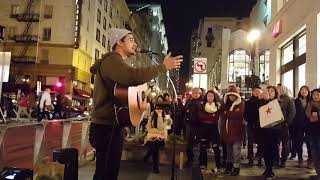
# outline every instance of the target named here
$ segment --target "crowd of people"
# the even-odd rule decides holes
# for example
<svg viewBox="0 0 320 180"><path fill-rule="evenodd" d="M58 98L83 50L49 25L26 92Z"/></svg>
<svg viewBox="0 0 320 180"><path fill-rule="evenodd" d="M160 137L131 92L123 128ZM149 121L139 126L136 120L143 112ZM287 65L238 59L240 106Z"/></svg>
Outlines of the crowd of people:
<svg viewBox="0 0 320 180"><path fill-rule="evenodd" d="M64 119L74 117L78 115L82 114L86 111L90 111L85 108L79 109L74 107L72 103L72 95L69 93L62 94L57 92L53 93L50 88L47 88L37 96L35 92L32 91L31 93L22 92L20 96L18 96L17 100L14 100L9 97L5 96L2 97L1 108L4 113L5 118L9 120L12 118L16 118L18 120L22 118L26 118L31 121L31 120L35 120L39 122L45 119L49 120L56 119Z"/></svg>
<svg viewBox="0 0 320 180"><path fill-rule="evenodd" d="M185 137L186 142L187 166L192 164L194 160L194 145L199 144L200 149L199 162L201 170L207 171L208 157L207 152L210 148L214 153L215 168L211 169L214 174L238 176L240 172L241 158L241 151L244 145L247 145L247 151L248 167L252 167L255 163L254 159L257 159L257 165L262 167L262 162L264 162L265 171L261 174L267 179L271 179L275 176L273 168L285 168L287 165L287 160L298 158L297 165L299 168L307 167L311 169L315 168L318 175L320 174L320 122L319 118L320 106L320 89L315 89L310 92L309 87L303 85L300 89L297 98L292 97L291 92L284 86L280 84L276 86L269 86L264 90L258 87L252 89L252 96L247 100L240 96L239 88L231 85L223 95L216 89L205 92L199 88L192 88L192 96L183 103L183 99L180 96L175 103L175 119L172 107L168 106L161 108L158 102L166 102L165 97L171 98L168 94L161 95L156 98L156 104L151 112L148 122L147 131L151 131L154 135L154 128L158 128L159 132L166 132L169 128L164 128L163 123L168 125L168 117L166 120L166 115L171 115L170 122L174 119L174 133ZM267 104L276 99L280 106L282 113L284 119L279 123L267 128L261 128L260 123L259 108ZM155 173L159 173L159 148L163 146L166 136L153 136L147 140L147 144L150 149L145 157L146 158L153 152L154 167L153 169ZM308 158L305 167L303 156L303 144L306 143ZM257 144L257 150L254 154L254 144ZM157 127L156 121L159 123ZM168 133L172 133L172 129Z"/></svg>
<svg viewBox="0 0 320 180"><path fill-rule="evenodd" d="M263 174L267 180L275 177L273 168L282 168L286 167L287 158L294 159L298 156L297 167L304 167L303 155L303 144L306 143L308 152L307 167L315 169L318 175L320 174L320 122L319 118L320 106L320 89L315 89L310 92L308 86L302 86L298 94L297 98L293 98L290 91L284 86L279 84L276 86L269 86L264 90L258 87L252 89L252 97L246 100L240 96L239 89L235 86L230 86L227 91L223 94L216 90L210 90L206 92L199 88L192 88L192 96L187 100L185 105L181 104L181 100L178 100L182 106L177 108L181 111L176 113L182 116L176 116L177 124L182 124L176 128L177 134L180 134L185 124L185 135L187 146L186 151L187 157L187 161L186 165L191 165L194 160L193 150L194 144L200 144L200 151L199 162L201 170L205 171L207 168L207 149L213 149L216 168L210 170L214 173L234 176L238 176L240 172L241 156L241 151L243 144L247 144L247 155L249 167L254 165L254 159L257 159L257 165L261 166L264 160L265 170ZM284 119L279 123L267 128L261 128L260 123L259 108L274 100L278 100ZM257 144L257 152L254 153L254 144Z"/></svg>

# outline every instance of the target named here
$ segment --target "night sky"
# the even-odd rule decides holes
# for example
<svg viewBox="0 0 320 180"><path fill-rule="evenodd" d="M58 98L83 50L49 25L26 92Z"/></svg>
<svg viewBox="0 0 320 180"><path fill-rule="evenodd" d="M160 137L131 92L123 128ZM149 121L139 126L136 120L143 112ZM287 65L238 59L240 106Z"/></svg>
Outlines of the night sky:
<svg viewBox="0 0 320 180"><path fill-rule="evenodd" d="M256 0L126 0L127 3L140 3L144 4L153 3L157 3L162 5L164 22L166 27L169 49L173 54L182 54L184 57L184 61L190 61L190 40L192 29L197 28L199 19L205 17L248 17L250 13L251 9L256 2ZM182 66L180 73L180 85L184 85L187 79L188 69L188 62L184 62Z"/></svg>

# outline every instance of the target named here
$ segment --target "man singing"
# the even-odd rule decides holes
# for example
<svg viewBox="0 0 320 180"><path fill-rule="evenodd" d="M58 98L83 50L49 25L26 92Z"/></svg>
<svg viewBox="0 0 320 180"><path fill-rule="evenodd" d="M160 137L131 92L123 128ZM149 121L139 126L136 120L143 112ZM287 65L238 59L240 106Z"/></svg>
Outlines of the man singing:
<svg viewBox="0 0 320 180"><path fill-rule="evenodd" d="M91 116L92 116L90 128L89 140L91 144L96 150L96 168L93 180L117 180L120 164L123 140L122 133L122 129L116 125L116 122L114 110L114 103L112 100L114 83L131 86L139 85L147 82L167 71L179 68L182 61L182 56L178 56L172 57L170 53L165 57L162 64L143 68L133 68L127 65L125 61L129 57L136 54L137 46L134 37L130 31L123 29L111 28L109 31L109 40L112 48L112 52L106 54L101 60L97 60L95 64L90 69L92 74L96 74L95 79L93 95L93 107Z"/></svg>

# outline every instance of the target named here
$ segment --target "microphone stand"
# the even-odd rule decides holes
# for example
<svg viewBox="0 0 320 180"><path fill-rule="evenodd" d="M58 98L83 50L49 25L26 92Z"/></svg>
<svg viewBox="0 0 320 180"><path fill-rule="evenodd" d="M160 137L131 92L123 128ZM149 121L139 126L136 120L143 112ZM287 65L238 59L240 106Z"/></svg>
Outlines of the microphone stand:
<svg viewBox="0 0 320 180"><path fill-rule="evenodd" d="M172 102L173 106L173 117L172 130L173 128L172 134L174 138L173 143L173 152L171 166L171 180L173 180L177 179L177 177L175 173L175 169L176 145L175 132L176 114L176 107L175 102ZM172 80L169 75L166 74L167 78L168 78L171 85L173 89L174 93L174 97L177 98L177 95L176 88ZM160 54L152 52L148 52L149 58L157 65L159 65L159 63L153 59L153 55L161 56L160 55Z"/></svg>

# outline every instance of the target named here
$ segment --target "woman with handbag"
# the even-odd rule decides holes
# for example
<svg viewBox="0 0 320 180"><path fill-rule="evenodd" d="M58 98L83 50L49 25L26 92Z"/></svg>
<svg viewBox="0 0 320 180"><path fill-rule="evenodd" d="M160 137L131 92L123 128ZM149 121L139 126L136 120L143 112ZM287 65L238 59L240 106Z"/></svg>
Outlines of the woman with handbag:
<svg viewBox="0 0 320 180"><path fill-rule="evenodd" d="M281 125L279 124L277 125L272 127L266 128L260 128L262 137L266 137L262 142L263 155L265 163L265 171L263 172L263 176L265 176L265 179L272 179L275 175L272 169L272 168L274 161L274 157L277 157L278 151L278 143L280 139L281 131ZM260 107L269 103L270 102L279 98L279 93L278 89L274 86L268 86L266 91L265 91L261 94L259 98L260 100L259 105Z"/></svg>

